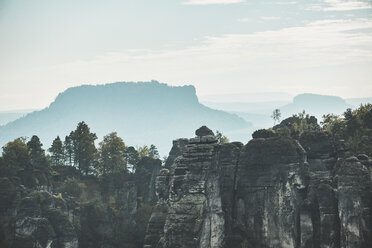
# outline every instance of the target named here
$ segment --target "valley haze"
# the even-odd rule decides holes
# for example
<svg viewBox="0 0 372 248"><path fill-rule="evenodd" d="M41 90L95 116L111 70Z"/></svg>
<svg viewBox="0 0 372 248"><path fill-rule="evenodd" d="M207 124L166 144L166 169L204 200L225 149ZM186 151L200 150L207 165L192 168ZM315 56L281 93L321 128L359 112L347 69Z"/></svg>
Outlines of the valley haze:
<svg viewBox="0 0 372 248"><path fill-rule="evenodd" d="M365 102L371 102L371 98L353 99L349 102L339 97L305 93L294 97L292 101L283 101L283 97L289 99L289 94L273 93L262 94L262 99L273 97L276 101L246 102L226 102L226 99L231 99L231 95L210 96L209 98L214 100L225 99L220 102L199 102L195 87L191 85L179 86L172 86L156 81L149 82L122 82L99 85L84 85L70 88L59 94L53 102L46 108L29 113L21 112L10 113L16 119L0 127L0 146L4 145L9 141L19 137L30 137L34 135L38 135L45 147L49 147L56 136L64 137L74 130L78 122L85 121L100 140L104 135L115 131L123 138L127 145L138 147L145 145L155 144L158 148L161 155L166 155L171 148L172 140L181 137L188 137L198 126L207 125L215 131L220 131L232 141L242 141L246 142L251 139L251 134L257 129L270 127L274 122L270 116L273 110L277 108L281 110L283 119L304 111L315 116L320 120L324 114L330 113L341 115L346 108L354 108ZM241 94L235 99L250 99L248 94ZM5 112L5 117L8 117L9 113Z"/></svg>

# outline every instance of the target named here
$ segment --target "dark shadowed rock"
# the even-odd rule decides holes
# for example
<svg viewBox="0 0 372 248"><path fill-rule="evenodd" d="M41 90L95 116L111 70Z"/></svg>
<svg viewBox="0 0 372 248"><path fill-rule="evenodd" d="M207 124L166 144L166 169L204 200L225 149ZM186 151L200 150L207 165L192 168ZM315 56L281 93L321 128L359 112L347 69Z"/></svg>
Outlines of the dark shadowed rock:
<svg viewBox="0 0 372 248"><path fill-rule="evenodd" d="M218 144L208 135L190 139L187 145L180 149L168 169L161 170L157 179L156 188L159 199L149 223L144 248L183 247L253 247L265 248L270 247L330 247L334 248L345 247L371 247L371 176L367 167L369 160L364 157L360 159L353 157L346 159L339 157L339 146L335 145L325 132L309 132L302 135L298 141L290 138L276 137L255 138L243 147L241 143Z"/></svg>
<svg viewBox="0 0 372 248"><path fill-rule="evenodd" d="M214 134L212 130L210 130L207 126L203 126L201 127L195 131L196 136L200 137L210 135L214 136Z"/></svg>
<svg viewBox="0 0 372 248"><path fill-rule="evenodd" d="M268 138L275 137L276 135L276 134L273 130L265 129L260 129L253 132L252 137L253 138Z"/></svg>
<svg viewBox="0 0 372 248"><path fill-rule="evenodd" d="M357 156L358 160L363 161L368 161L369 157L365 154L360 154Z"/></svg>

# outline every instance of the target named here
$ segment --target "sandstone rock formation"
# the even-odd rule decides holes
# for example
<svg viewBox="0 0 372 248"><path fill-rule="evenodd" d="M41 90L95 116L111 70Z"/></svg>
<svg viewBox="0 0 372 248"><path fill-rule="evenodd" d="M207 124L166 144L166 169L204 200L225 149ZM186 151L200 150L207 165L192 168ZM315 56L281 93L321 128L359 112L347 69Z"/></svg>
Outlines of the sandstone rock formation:
<svg viewBox="0 0 372 248"><path fill-rule="evenodd" d="M262 130L257 132L253 139L245 145L239 142L219 143L211 130L205 126L196 131L196 137L189 139L178 139L173 142L173 146L164 165L158 159L143 157L136 165L136 173L114 173L100 176L88 175L82 176L74 167L62 166L44 174L37 170L21 171L0 177L0 247L15 248L21 247L54 248L99 248L134 247L157 248L285 248L368 248L372 246L372 160L366 154L350 154L339 141L335 142L324 132L312 130L290 138Z"/></svg>
<svg viewBox="0 0 372 248"><path fill-rule="evenodd" d="M306 132L297 140L290 138L279 137L255 138L246 145L236 142L225 144L218 144L216 139L205 126L195 132L197 137L187 140L175 141L167 166L160 171L156 181L156 187L158 202L154 208L150 219L145 240L144 248L212 247L372 247L372 207L371 160L365 155L348 158L343 157L344 152L337 150L340 146L333 143L325 132Z"/></svg>

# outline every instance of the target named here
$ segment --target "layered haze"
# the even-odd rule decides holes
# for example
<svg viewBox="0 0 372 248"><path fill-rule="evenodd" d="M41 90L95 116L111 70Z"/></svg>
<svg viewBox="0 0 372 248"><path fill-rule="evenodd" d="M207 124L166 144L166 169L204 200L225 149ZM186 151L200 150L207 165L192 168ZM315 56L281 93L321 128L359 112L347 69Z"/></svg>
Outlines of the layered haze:
<svg viewBox="0 0 372 248"><path fill-rule="evenodd" d="M47 107L57 94L71 87L83 84L102 84L121 81L149 81L155 79L170 85L194 84L199 97L222 94L272 92L283 92L293 96L306 92L350 98L371 97L372 39L372 3L368 0L353 1L345 0L330 1L326 0L310 0L286 1L208 0L120 1L116 0L96 1L3 0L0 5L0 110L5 111L17 109L39 109Z"/></svg>
<svg viewBox="0 0 372 248"><path fill-rule="evenodd" d="M170 148L174 139L192 135L197 128L203 125L207 125L214 130L219 130L233 139L240 140L249 140L251 131L249 123L236 115L222 111L209 108L199 103L193 86L172 87L155 81L150 82L124 82L102 85L87 85L71 88L59 94L55 100L46 108L39 111L35 111L4 126L0 127L0 145L3 146L7 142L19 137L30 137L34 135L38 135L45 147L49 147L58 134L62 139L76 128L78 122L85 121L100 140L104 135L116 131L124 140L127 145L136 146L155 144L158 148L161 155L166 155Z"/></svg>

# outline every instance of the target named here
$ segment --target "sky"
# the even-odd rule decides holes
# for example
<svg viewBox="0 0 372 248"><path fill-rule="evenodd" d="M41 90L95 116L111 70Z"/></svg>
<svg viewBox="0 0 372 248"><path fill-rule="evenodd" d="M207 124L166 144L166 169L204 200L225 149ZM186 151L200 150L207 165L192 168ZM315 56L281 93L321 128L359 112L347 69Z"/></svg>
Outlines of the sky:
<svg viewBox="0 0 372 248"><path fill-rule="evenodd" d="M49 105L59 93L70 87L85 84L101 84L122 81L146 81L155 80L173 85L194 84L200 99L212 95L230 95L246 93L250 95L272 92L291 95L302 93L314 93L340 96L345 98L372 97L372 0L284 0L278 1L266 0L91 0L0 0L0 112L5 110L43 108Z"/></svg>

